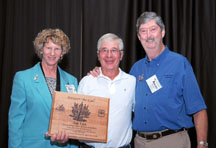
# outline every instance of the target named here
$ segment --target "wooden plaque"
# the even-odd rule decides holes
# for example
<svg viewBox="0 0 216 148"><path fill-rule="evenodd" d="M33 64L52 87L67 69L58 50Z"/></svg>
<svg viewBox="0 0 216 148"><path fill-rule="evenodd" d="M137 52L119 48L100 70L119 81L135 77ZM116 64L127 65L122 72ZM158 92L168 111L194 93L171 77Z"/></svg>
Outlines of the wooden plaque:
<svg viewBox="0 0 216 148"><path fill-rule="evenodd" d="M76 94L62 92L54 91L53 101L49 129L49 134L51 135L59 131L64 130L69 134L69 138L89 141L102 142L107 142L108 123L109 105L109 98L107 98L92 96Z"/></svg>

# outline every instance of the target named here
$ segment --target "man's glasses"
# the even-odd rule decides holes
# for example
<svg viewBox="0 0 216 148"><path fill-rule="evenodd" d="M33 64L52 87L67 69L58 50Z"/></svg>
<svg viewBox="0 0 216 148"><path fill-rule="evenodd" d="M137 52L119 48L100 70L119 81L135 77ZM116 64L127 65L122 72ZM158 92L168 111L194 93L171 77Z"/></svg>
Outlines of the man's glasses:
<svg viewBox="0 0 216 148"><path fill-rule="evenodd" d="M102 48L104 49L100 49L99 52L103 54L106 54L110 52L112 54L118 54L116 53L120 52L120 50L116 48L110 49L110 50L106 48Z"/></svg>

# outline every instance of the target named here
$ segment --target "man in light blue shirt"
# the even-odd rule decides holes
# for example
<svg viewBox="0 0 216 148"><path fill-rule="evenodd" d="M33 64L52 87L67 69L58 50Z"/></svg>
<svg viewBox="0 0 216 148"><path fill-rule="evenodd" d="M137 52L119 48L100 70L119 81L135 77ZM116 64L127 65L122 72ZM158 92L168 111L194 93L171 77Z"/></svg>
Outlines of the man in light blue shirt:
<svg viewBox="0 0 216 148"><path fill-rule="evenodd" d="M192 128L195 123L198 144L197 148L203 148L208 146L207 139L207 134L208 124L207 119L206 106L197 83L192 67L186 58L179 54L170 51L167 46L164 45L163 40L165 33L165 27L161 18L155 12L145 12L137 19L137 35L146 53L146 57L135 63L131 69L130 73L136 77L136 103L134 113L133 128L137 133L135 139L135 148L158 148L156 147L165 148L190 148L190 140L187 132L187 128ZM192 117L195 119L193 124Z"/></svg>

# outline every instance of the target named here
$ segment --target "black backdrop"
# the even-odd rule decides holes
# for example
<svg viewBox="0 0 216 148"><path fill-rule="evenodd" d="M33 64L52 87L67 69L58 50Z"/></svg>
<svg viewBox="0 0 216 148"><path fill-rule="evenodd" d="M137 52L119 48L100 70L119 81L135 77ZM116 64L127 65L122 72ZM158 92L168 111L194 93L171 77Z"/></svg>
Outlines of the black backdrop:
<svg viewBox="0 0 216 148"><path fill-rule="evenodd" d="M208 136L209 142L209 148L216 148L216 119L214 114L216 103L216 97L215 93L216 85L216 67L216 34L216 4L215 0L6 0L8 1L1 0L0 3L0 143L1 147L7 147L8 131L8 110L10 103L10 96L13 77L16 71L25 69L31 67L39 60L34 52L32 42L39 31L45 28L61 28L69 37L71 41L71 52L65 57L60 65L64 69L75 76L80 80L86 73L96 65L98 65L96 53L96 43L99 37L105 33L110 32L117 34L122 38L125 44L125 55L120 67L125 71L128 72L133 63L146 55L137 38L135 26L137 17L144 11L154 11L161 15L165 23L166 29L166 35L164 40L171 50L175 51L182 54L188 58L192 65L205 100L208 107L209 125L209 132ZM195 142L196 134L191 131L191 139Z"/></svg>

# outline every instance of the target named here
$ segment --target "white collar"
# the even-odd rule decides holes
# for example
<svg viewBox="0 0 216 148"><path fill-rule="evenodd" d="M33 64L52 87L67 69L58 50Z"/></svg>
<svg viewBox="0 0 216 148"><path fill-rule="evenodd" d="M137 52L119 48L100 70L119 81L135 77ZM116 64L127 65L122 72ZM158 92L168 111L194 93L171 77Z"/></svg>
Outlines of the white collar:
<svg viewBox="0 0 216 148"><path fill-rule="evenodd" d="M116 81L122 79L129 77L128 76L125 72L120 69L122 68L119 68L119 72L117 76L112 80L108 77L104 75L103 74L101 68L102 67L99 67L100 75L98 76L98 80L100 78L104 78L112 81Z"/></svg>

